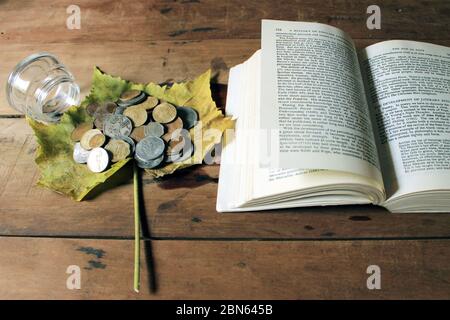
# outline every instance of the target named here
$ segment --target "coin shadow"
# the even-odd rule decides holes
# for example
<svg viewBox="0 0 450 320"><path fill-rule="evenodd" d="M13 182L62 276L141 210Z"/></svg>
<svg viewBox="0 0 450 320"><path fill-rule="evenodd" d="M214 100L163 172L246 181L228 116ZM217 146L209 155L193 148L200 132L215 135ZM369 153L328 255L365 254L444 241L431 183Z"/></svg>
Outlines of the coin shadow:
<svg viewBox="0 0 450 320"><path fill-rule="evenodd" d="M85 200L92 200L103 192L108 191L115 187L122 185L127 184L132 180L133 174L133 170L132 161L130 161L121 168L114 174L102 183L98 185L94 188L86 195Z"/></svg>

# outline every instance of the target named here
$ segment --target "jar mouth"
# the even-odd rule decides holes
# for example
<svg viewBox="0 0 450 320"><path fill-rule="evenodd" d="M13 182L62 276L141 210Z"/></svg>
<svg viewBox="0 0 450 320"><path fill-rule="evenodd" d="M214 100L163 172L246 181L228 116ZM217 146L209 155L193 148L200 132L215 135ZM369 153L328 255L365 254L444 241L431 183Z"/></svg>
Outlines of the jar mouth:
<svg viewBox="0 0 450 320"><path fill-rule="evenodd" d="M62 112L71 106L79 104L79 98L80 92L79 87L72 82L73 79L70 74L69 76L61 76L51 79L43 84L41 88L36 93L34 97L37 104L41 106L41 114L46 117L49 122L57 121Z"/></svg>
<svg viewBox="0 0 450 320"><path fill-rule="evenodd" d="M71 106L78 105L80 101L80 87L75 83L73 75L66 69L64 65L60 64L58 58L52 54L47 52L40 52L28 56L16 65L13 70L9 75L6 86L6 94L8 102L11 107L22 113L44 122L57 122L60 118L63 112Z"/></svg>
<svg viewBox="0 0 450 320"><path fill-rule="evenodd" d="M12 92L13 84L17 78L24 70L27 66L39 59L47 57L55 61L57 61L56 57L50 53L46 52L35 53L30 55L21 61L15 66L13 70L9 75L7 82L6 89L6 94L9 105L14 108L16 104L13 100L12 96Z"/></svg>

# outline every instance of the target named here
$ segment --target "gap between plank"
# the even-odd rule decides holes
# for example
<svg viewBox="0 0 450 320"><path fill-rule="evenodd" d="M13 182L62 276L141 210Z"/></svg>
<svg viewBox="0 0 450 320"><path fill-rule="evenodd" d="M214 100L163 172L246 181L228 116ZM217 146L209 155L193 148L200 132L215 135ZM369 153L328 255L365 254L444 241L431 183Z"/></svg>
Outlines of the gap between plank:
<svg viewBox="0 0 450 320"><path fill-rule="evenodd" d="M268 242L273 241L277 242L300 241L322 241L326 242L337 241L404 241L427 240L450 240L450 236L422 236L414 237L408 236L410 237L357 237L343 238L345 237L337 238L279 238L225 238L227 237L219 238L212 238L204 237L206 238L184 237L142 237L141 240L146 241L235 241L253 241ZM31 238L54 239L73 239L96 240L134 240L134 237L130 236L126 236L122 237L118 236L96 236L88 235L84 236L68 235L0 235L0 238Z"/></svg>

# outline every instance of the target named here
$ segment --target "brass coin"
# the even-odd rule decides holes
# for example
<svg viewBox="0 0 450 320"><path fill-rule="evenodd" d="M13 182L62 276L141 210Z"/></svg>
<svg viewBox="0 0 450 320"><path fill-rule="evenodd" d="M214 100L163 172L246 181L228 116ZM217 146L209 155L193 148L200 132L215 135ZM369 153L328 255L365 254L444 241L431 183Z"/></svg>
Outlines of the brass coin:
<svg viewBox="0 0 450 320"><path fill-rule="evenodd" d="M187 131L182 128L177 128L179 129L174 129L173 131L165 133L161 138L166 142L169 143L171 140L176 139L181 136L189 136L189 134Z"/></svg>
<svg viewBox="0 0 450 320"><path fill-rule="evenodd" d="M167 130L166 131L167 133L171 133L177 130L178 129L183 129L183 122L181 118L179 117L178 116L175 120L169 123L166 123L165 126Z"/></svg>
<svg viewBox="0 0 450 320"><path fill-rule="evenodd" d="M100 147L104 144L105 140L105 137L100 130L96 129L91 129L87 131L86 131L83 136L82 136L80 141L81 147L82 147L86 150L90 150L94 148Z"/></svg>
<svg viewBox="0 0 450 320"><path fill-rule="evenodd" d="M152 109L158 105L159 101L156 97L148 96L146 100L143 102L134 106L139 107L141 107L148 111Z"/></svg>
<svg viewBox="0 0 450 320"><path fill-rule="evenodd" d="M165 124L166 123L168 123L172 121L176 118L177 114L177 111L174 105L164 102L155 107L152 112L153 119L157 122Z"/></svg>
<svg viewBox="0 0 450 320"><path fill-rule="evenodd" d="M114 113L117 107L116 103L110 102L100 104L94 114L94 119L95 117L94 123L97 128L103 130L104 123L107 117Z"/></svg>
<svg viewBox="0 0 450 320"><path fill-rule="evenodd" d="M168 155L174 155L179 153L183 148L186 143L187 139L180 135L175 138L170 140L168 143L166 151L167 156Z"/></svg>
<svg viewBox="0 0 450 320"><path fill-rule="evenodd" d="M141 91L137 90L130 90L123 92L120 97L120 100L125 101L127 101L137 97L141 94Z"/></svg>
<svg viewBox="0 0 450 320"><path fill-rule="evenodd" d="M80 141L82 136L89 130L93 128L93 123L91 122L84 122L86 123L79 124L72 132L71 137L72 141L76 142Z"/></svg>
<svg viewBox="0 0 450 320"><path fill-rule="evenodd" d="M93 116L95 112L99 106L99 104L95 102L91 103L86 106L86 112L91 116Z"/></svg>
<svg viewBox="0 0 450 320"><path fill-rule="evenodd" d="M104 103L101 107L103 108L109 113L113 114L115 111L117 107L117 104L113 102L108 102Z"/></svg>
<svg viewBox="0 0 450 320"><path fill-rule="evenodd" d="M145 126L138 126L140 127L135 127L131 133L131 138L138 142L145 138Z"/></svg>
<svg viewBox="0 0 450 320"><path fill-rule="evenodd" d="M111 139L105 147L105 149L111 153L112 157L111 161L113 162L117 162L126 159L126 157L130 155L131 150L130 149L130 145L126 142L122 140L115 139Z"/></svg>
<svg viewBox="0 0 450 320"><path fill-rule="evenodd" d="M127 117L131 120L132 120L134 127L138 127L144 124L147 120L147 113L145 109L136 105L137 106L132 106L125 109L123 113L123 115Z"/></svg>

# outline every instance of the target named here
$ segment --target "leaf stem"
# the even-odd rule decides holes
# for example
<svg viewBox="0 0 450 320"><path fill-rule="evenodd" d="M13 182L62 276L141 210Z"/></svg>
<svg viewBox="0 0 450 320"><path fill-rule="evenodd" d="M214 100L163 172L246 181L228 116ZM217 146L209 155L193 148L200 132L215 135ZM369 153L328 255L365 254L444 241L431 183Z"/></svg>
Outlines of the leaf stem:
<svg viewBox="0 0 450 320"><path fill-rule="evenodd" d="M139 293L140 285L140 214L139 191L139 183L138 179L139 175L138 169L136 164L133 160L133 173L134 195L134 238L135 236L134 246L134 291Z"/></svg>

